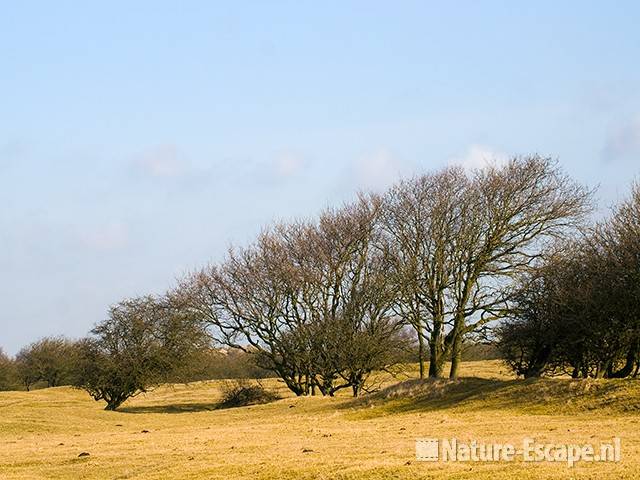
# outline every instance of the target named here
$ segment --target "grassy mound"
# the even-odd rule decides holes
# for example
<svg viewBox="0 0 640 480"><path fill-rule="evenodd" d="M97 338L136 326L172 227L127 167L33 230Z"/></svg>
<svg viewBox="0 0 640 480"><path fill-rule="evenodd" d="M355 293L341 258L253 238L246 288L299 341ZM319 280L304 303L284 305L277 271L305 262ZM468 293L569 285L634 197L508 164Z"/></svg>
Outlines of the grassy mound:
<svg viewBox="0 0 640 480"><path fill-rule="evenodd" d="M611 380L548 378L521 380L508 380L468 377L454 380L444 379L412 379L391 386L355 402L355 406L379 407L387 413L410 411L428 411L442 409L472 410L485 409L500 409L540 414L549 414L555 412L560 408L566 412L580 412L597 411L601 413L609 411L620 413L636 413L640 411L640 381L631 379Z"/></svg>

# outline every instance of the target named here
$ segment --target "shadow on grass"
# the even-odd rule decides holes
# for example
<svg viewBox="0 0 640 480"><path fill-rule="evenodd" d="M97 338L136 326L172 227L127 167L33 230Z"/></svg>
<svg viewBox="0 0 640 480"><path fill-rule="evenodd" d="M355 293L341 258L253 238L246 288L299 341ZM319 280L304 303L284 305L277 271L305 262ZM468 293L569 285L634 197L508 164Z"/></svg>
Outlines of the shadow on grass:
<svg viewBox="0 0 640 480"><path fill-rule="evenodd" d="M211 403L181 403L162 405L138 406L121 407L116 411L123 413L139 414L152 413L168 413L172 414L200 412L217 410L220 409L220 404L216 402Z"/></svg>
<svg viewBox="0 0 640 480"><path fill-rule="evenodd" d="M380 414L442 410L454 408L471 407L480 410L484 408L497 409L517 409L544 404L550 399L541 394L548 389L548 382L553 381L548 379L510 380L501 380L473 377L467 377L454 380L441 379L410 380L386 388L374 394L348 403L343 406L347 408L370 407L381 407Z"/></svg>
<svg viewBox="0 0 640 480"><path fill-rule="evenodd" d="M319 408L332 408L354 410L366 418L399 413L424 412L450 409L497 410L508 410L526 413L542 414L597 411L607 410L616 413L628 413L637 414L640 410L640 381L631 379L597 379L540 378L521 380L516 379L504 380L475 377L465 377L454 380L444 379L412 379L395 384L364 397L330 404L314 404ZM159 405L123 407L117 410L124 413L190 413L251 406L275 400L266 402L251 403L247 405L226 405L222 402L198 403L178 403Z"/></svg>
<svg viewBox="0 0 640 480"><path fill-rule="evenodd" d="M409 380L386 388L381 391L353 401L343 406L349 408L379 406L383 407L385 413L402 413L414 411L430 411L453 408L475 400L483 399L487 395L503 389L507 389L515 381L511 380L498 380L472 377L453 380L441 379Z"/></svg>
<svg viewBox="0 0 640 480"><path fill-rule="evenodd" d="M373 416L420 411L431 411L455 408L494 409L514 410L543 413L561 408L585 411L611 406L614 410L629 410L619 395L624 387L624 383L614 381L582 380L539 378L523 380L502 380L473 377L467 377L454 380L440 379L409 380L386 388L368 396L345 403L340 408L357 409L369 416Z"/></svg>
<svg viewBox="0 0 640 480"><path fill-rule="evenodd" d="M277 395L263 392L264 397L256 398L257 397L246 398L230 397L217 402L195 403L175 403L163 405L133 406L120 407L117 411L123 413L141 414L142 413L168 413L172 414L202 412L206 411L223 410L233 409L268 404L280 399Z"/></svg>

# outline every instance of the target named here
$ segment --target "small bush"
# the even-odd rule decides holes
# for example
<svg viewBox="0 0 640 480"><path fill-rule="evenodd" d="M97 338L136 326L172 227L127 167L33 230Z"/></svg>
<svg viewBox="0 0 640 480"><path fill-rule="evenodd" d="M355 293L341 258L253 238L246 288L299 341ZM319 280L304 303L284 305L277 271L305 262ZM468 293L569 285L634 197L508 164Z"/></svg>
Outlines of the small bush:
<svg viewBox="0 0 640 480"><path fill-rule="evenodd" d="M219 405L219 408L230 408L269 403L281 398L273 392L266 389L260 382L250 383L243 381L234 381L236 382L226 384L223 394L223 398Z"/></svg>

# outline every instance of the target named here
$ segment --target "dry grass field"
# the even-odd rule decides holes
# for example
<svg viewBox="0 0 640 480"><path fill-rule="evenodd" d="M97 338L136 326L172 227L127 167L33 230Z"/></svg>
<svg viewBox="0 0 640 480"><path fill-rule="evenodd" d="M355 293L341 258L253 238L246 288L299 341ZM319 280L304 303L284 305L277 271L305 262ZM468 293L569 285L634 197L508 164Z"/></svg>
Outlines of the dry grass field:
<svg viewBox="0 0 640 480"><path fill-rule="evenodd" d="M284 479L338 478L343 479L378 478L401 479L438 478L500 479L577 478L603 479L640 478L640 382L632 380L609 381L557 379L519 381L509 378L500 362L465 362L462 378L456 382L387 380L384 390L355 401L350 398L293 398L273 379L265 383L285 397L271 404L228 409L215 409L221 394L221 382L211 382L163 387L130 400L117 412L106 412L84 392L65 387L26 392L0 392L0 479L227 479L231 478ZM526 437L552 443L598 443L616 436L622 438L622 461L618 463L579 463L573 469L562 463L497 462L487 463L416 462L415 457L415 438L427 437L519 443Z"/></svg>

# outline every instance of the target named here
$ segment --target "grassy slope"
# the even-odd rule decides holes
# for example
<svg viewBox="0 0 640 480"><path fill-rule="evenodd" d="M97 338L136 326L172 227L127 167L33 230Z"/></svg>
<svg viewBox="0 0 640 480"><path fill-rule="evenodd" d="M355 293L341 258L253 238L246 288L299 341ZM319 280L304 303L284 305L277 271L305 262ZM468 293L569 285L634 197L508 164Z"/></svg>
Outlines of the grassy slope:
<svg viewBox="0 0 640 480"><path fill-rule="evenodd" d="M120 412L108 412L82 392L66 388L0 393L0 479L120 479L310 478L444 478L638 478L640 473L640 382L630 380L612 381L573 381L566 379L516 381L508 378L498 362L471 362L464 364L463 379L456 382L408 381L357 401L347 398L295 398L289 396L273 404L226 410L213 410L220 393L220 383L212 382L162 388L129 401ZM614 436L621 436L623 445L621 464L581 464L571 469L562 464L498 463L427 463L414 461L414 439L426 437L520 443L525 436L541 441L577 443L608 441ZM91 455L79 458L80 452L87 452Z"/></svg>

